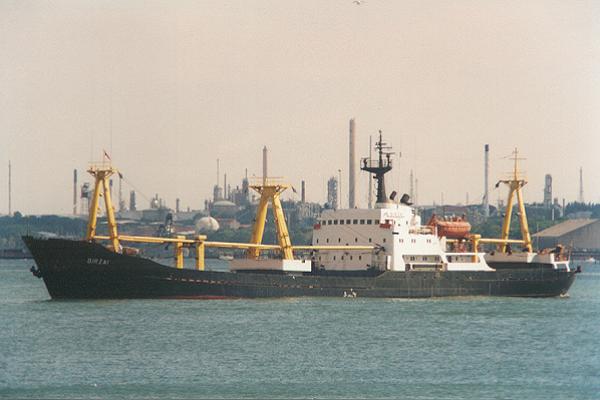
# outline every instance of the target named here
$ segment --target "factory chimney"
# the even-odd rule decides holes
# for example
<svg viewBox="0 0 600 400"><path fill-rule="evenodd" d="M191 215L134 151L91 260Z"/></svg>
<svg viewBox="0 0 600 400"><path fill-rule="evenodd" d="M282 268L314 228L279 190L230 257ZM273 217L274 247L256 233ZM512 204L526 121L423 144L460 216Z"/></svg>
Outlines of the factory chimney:
<svg viewBox="0 0 600 400"><path fill-rule="evenodd" d="M373 195L372 182L372 174L369 174L368 187L368 209L372 209L372 200ZM369 159L373 158L372 157L372 135L370 135L369 138Z"/></svg>
<svg viewBox="0 0 600 400"><path fill-rule="evenodd" d="M266 185L267 175L267 159L268 151L266 146L264 146L263 151L263 185Z"/></svg>
<svg viewBox="0 0 600 400"><path fill-rule="evenodd" d="M224 177L224 181L223 194L223 198L226 200L228 200L227 183L227 175L225 172Z"/></svg>
<svg viewBox="0 0 600 400"><path fill-rule="evenodd" d="M543 201L544 207L548 209L552 207L552 177L550 174L546 174L545 177L544 196Z"/></svg>
<svg viewBox="0 0 600 400"><path fill-rule="evenodd" d="M414 174L412 168L410 171L410 188L409 192L410 198L414 203L415 194L414 193Z"/></svg>
<svg viewBox="0 0 600 400"><path fill-rule="evenodd" d="M418 185L419 181L418 178L415 178L415 196L413 200L413 205L414 203L415 207L418 205L418 197L419 199L418 190Z"/></svg>
<svg viewBox="0 0 600 400"><path fill-rule="evenodd" d="M305 182L303 179L301 182L301 203L305 203L306 202L305 193L306 188L305 187Z"/></svg>
<svg viewBox="0 0 600 400"><path fill-rule="evenodd" d="M129 210L132 211L136 211L136 194L134 190L131 190L130 193Z"/></svg>
<svg viewBox="0 0 600 400"><path fill-rule="evenodd" d="M8 168L8 215L12 217L12 197L11 199L12 191L12 176L11 163L9 159Z"/></svg>
<svg viewBox="0 0 600 400"><path fill-rule="evenodd" d="M179 213L180 211L180 199L178 198L176 198L176 213Z"/></svg>
<svg viewBox="0 0 600 400"><path fill-rule="evenodd" d="M489 144L485 144L484 149L484 192L482 208L483 208L483 214L485 218L489 218Z"/></svg>
<svg viewBox="0 0 600 400"><path fill-rule="evenodd" d="M220 173L220 161L217 157L217 178L215 194L216 193L214 200L215 201L216 201L220 198L219 193Z"/></svg>
<svg viewBox="0 0 600 400"><path fill-rule="evenodd" d="M355 148L356 142L355 121L352 117L349 122L349 185L349 208L352 209L356 207L355 200L355 191L356 169L356 150Z"/></svg>
<svg viewBox="0 0 600 400"><path fill-rule="evenodd" d="M77 169L74 169L73 174L73 215L77 215L77 189L78 185L77 180Z"/></svg>
<svg viewBox="0 0 600 400"><path fill-rule="evenodd" d="M580 167L580 174L579 191L579 201L580 203L584 203L584 197L583 182L582 167Z"/></svg>

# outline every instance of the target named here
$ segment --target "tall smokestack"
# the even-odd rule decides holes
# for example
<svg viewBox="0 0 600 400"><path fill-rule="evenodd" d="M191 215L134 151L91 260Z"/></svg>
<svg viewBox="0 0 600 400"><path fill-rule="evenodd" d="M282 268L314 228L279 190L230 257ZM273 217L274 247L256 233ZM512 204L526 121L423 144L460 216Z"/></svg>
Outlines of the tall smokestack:
<svg viewBox="0 0 600 400"><path fill-rule="evenodd" d="M267 159L268 151L266 146L264 146L263 151L263 185L266 185L267 173L268 172L267 165Z"/></svg>
<svg viewBox="0 0 600 400"><path fill-rule="evenodd" d="M489 218L489 144L485 144L484 149L484 194L482 208L483 206L483 214L485 218Z"/></svg>
<svg viewBox="0 0 600 400"><path fill-rule="evenodd" d="M413 205L414 203L415 207L418 205L418 200L419 196L418 191L418 185L419 181L418 178L415 178L415 196L413 200Z"/></svg>
<svg viewBox="0 0 600 400"><path fill-rule="evenodd" d="M217 191L218 191L220 180L220 161L217 157L217 183L216 181ZM219 200L217 199L215 198L215 200Z"/></svg>
<svg viewBox="0 0 600 400"><path fill-rule="evenodd" d="M549 209L552 208L552 177L549 173L545 175L544 195L544 199L543 201L544 207Z"/></svg>
<svg viewBox="0 0 600 400"><path fill-rule="evenodd" d="M368 186L368 209L372 209L373 198L372 179L372 175L373 174L369 173ZM369 159L373 158L372 157L372 135L370 135L369 138Z"/></svg>
<svg viewBox="0 0 600 400"><path fill-rule="evenodd" d="M410 171L410 198L413 203L414 203L415 194L414 193L414 174L412 168Z"/></svg>
<svg viewBox="0 0 600 400"><path fill-rule="evenodd" d="M129 207L130 211L136 211L136 194L134 190L131 190L130 192L130 196Z"/></svg>
<svg viewBox="0 0 600 400"><path fill-rule="evenodd" d="M301 202L304 203L306 202L305 191L306 190L305 186L305 182L303 179L301 182Z"/></svg>
<svg viewBox="0 0 600 400"><path fill-rule="evenodd" d="M337 190L338 196L337 194L338 200L338 205L339 209L342 209L343 208L343 204L342 197L343 197L342 193L342 173L341 169L338 169L338 183Z"/></svg>
<svg viewBox="0 0 600 400"><path fill-rule="evenodd" d="M579 201L580 203L584 203L584 197L583 182L583 178L582 167L580 167L579 188Z"/></svg>
<svg viewBox="0 0 600 400"><path fill-rule="evenodd" d="M77 215L77 190L78 184L77 173L77 169L74 169L73 174L73 215Z"/></svg>
<svg viewBox="0 0 600 400"><path fill-rule="evenodd" d="M349 208L352 209L356 207L355 200L355 191L356 169L356 153L355 149L356 139L355 125L355 121L352 117L349 122L349 184L348 182L349 190Z"/></svg>
<svg viewBox="0 0 600 400"><path fill-rule="evenodd" d="M119 185L118 190L119 204L119 208L118 206L119 212L124 212L125 210L125 201L123 200L122 189L122 183L123 177L121 173L119 172L118 171Z"/></svg>
<svg viewBox="0 0 600 400"><path fill-rule="evenodd" d="M176 213L179 213L180 211L180 199L178 198L176 198Z"/></svg>
<svg viewBox="0 0 600 400"><path fill-rule="evenodd" d="M8 168L8 215L12 217L12 197L11 199L12 191L12 176L11 163L9 159Z"/></svg>
<svg viewBox="0 0 600 400"><path fill-rule="evenodd" d="M227 175L225 172L224 177L224 183L223 192L223 196L225 200L228 200L227 185Z"/></svg>

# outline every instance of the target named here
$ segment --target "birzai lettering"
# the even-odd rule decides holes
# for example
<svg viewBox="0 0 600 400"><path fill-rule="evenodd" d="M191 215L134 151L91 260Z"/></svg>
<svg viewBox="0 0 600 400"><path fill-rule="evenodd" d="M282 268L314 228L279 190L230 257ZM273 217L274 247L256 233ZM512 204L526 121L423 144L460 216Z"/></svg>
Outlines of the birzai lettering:
<svg viewBox="0 0 600 400"><path fill-rule="evenodd" d="M108 265L110 262L110 260L99 258L88 258L87 260L87 264L92 265Z"/></svg>

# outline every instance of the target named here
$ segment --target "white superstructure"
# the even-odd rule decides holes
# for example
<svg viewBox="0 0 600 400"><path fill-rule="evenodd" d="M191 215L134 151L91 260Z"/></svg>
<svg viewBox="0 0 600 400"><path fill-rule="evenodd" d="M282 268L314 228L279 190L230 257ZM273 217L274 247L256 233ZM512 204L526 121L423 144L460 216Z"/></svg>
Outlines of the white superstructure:
<svg viewBox="0 0 600 400"><path fill-rule="evenodd" d="M390 202L377 203L376 209L357 209L325 210L318 220L313 233L312 246L374 246L373 251L319 250L314 259L316 266L328 270L341 270L346 271L371 269L398 271L421 270L491 270L485 262L483 253L445 253L445 238L438 238L431 227L421 225L421 219L412 206Z"/></svg>

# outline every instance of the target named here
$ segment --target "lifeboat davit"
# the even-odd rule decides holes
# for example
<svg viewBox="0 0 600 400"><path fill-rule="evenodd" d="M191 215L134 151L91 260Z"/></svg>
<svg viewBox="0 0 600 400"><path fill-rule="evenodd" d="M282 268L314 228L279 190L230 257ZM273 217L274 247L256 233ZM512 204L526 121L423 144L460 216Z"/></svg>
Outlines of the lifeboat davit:
<svg viewBox="0 0 600 400"><path fill-rule="evenodd" d="M445 237L449 239L465 239L470 235L471 226L464 216L462 217L438 218L434 213L427 224L428 225L435 229L439 237Z"/></svg>

